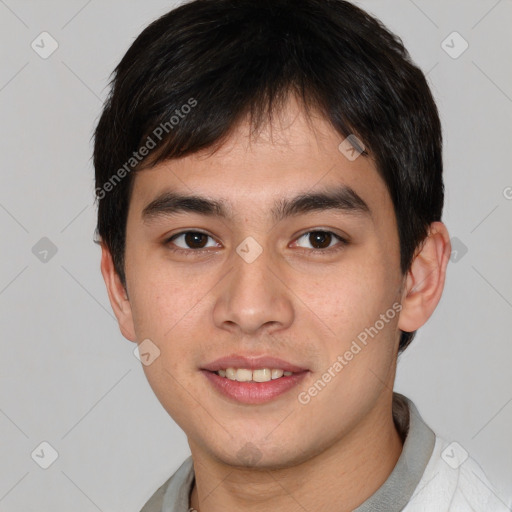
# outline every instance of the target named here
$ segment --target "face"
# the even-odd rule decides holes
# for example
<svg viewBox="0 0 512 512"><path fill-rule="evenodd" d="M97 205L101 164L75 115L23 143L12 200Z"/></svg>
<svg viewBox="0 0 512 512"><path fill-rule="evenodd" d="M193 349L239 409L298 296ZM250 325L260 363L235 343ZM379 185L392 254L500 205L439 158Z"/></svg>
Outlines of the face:
<svg viewBox="0 0 512 512"><path fill-rule="evenodd" d="M398 234L391 198L370 157L343 152L338 148L343 139L321 116L308 121L292 98L274 123L250 138L248 125L242 123L216 154L197 154L165 162L136 174L128 216L125 261L130 313L125 320L124 332L133 332L133 341L145 342L158 357L143 367L149 382L165 409L187 434L191 447L227 464L249 463L263 467L293 465L324 450L359 427L380 404L386 390L392 387L399 336L398 323L402 283ZM286 368L293 373L278 377ZM195 196L189 200L177 196Z"/></svg>

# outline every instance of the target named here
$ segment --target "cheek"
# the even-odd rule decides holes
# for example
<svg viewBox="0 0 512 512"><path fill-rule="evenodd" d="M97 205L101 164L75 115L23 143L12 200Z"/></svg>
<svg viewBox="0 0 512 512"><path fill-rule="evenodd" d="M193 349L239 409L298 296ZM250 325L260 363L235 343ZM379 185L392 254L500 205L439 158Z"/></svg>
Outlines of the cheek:
<svg viewBox="0 0 512 512"><path fill-rule="evenodd" d="M157 346L159 355L153 364L143 367L146 375L157 396L165 398L167 390L176 388L177 382L188 382L197 365L197 359L207 352L212 338L204 332L210 328L207 319L213 306L213 296L207 292L216 284L212 274L206 276L199 272L192 274L167 267L161 262L153 266L148 263L136 274L136 279L132 281L131 305L136 335L138 340L148 339Z"/></svg>
<svg viewBox="0 0 512 512"><path fill-rule="evenodd" d="M134 324L138 339L150 338L164 342L173 332L187 325L189 318L193 317L196 306L200 303L208 284L204 282L205 276L198 272L194 273L184 268L177 268L166 261L165 256L161 251L148 252L140 251L129 252L127 243L126 274Z"/></svg>
<svg viewBox="0 0 512 512"><path fill-rule="evenodd" d="M180 304L184 303L180 299L180 287L178 284L158 279L153 279L151 275L137 273L137 279L131 282L132 287L130 291L130 303L132 308L133 320L138 339L145 338L149 338L155 340L163 340L166 332L178 321L180 312Z"/></svg>
<svg viewBox="0 0 512 512"><path fill-rule="evenodd" d="M393 266L387 256L382 256L374 249L367 248L352 252L351 257L331 266L321 275L317 274L313 277L301 275L289 278L296 281L291 287L303 301L310 313L311 321L316 321L324 325L327 331L341 341L351 339L367 327L372 325L391 307L398 296L399 281Z"/></svg>
<svg viewBox="0 0 512 512"><path fill-rule="evenodd" d="M353 396L376 396L384 384L389 382L393 371L398 333L397 328L400 305L397 301L398 274L387 256L379 254L376 248L366 248L332 268L329 273L310 280L301 281L301 291L297 293L307 306L307 316L310 327L318 333L318 342L323 352L323 367L318 369L322 373L337 362L334 383L324 397L357 410L356 404L351 402Z"/></svg>

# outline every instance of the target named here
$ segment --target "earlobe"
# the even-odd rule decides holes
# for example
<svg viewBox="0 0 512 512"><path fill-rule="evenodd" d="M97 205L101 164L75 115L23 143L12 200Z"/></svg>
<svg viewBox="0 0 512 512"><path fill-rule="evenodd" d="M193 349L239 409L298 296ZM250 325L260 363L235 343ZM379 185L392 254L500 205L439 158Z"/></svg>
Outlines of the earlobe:
<svg viewBox="0 0 512 512"><path fill-rule="evenodd" d="M398 326L401 331L412 332L424 325L435 309L441 297L444 287L447 267L451 252L451 246L448 232L446 226L441 222L433 222L429 228L429 234L417 251L407 276L402 298L402 306Z"/></svg>
<svg viewBox="0 0 512 512"><path fill-rule="evenodd" d="M131 307L126 290L122 283L120 278L114 267L112 256L109 250L105 244L101 243L102 254L101 257L101 272L104 279L111 306L118 321L119 327L123 336L130 341L136 342L136 339L134 327Z"/></svg>

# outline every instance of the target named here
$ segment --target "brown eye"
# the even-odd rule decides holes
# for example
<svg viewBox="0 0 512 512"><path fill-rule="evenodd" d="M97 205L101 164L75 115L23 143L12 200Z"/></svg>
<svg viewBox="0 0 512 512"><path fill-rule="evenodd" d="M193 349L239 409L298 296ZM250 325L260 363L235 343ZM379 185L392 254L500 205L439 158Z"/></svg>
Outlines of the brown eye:
<svg viewBox="0 0 512 512"><path fill-rule="evenodd" d="M348 244L348 241L340 236L330 231L324 230L316 230L307 232L300 236L295 243L299 247L309 249L313 252L317 251L322 252L327 252L342 248Z"/></svg>
<svg viewBox="0 0 512 512"><path fill-rule="evenodd" d="M206 245L207 241L207 235L197 232L189 232L185 234L184 240L187 245L191 248L202 248Z"/></svg>
<svg viewBox="0 0 512 512"><path fill-rule="evenodd" d="M171 243L177 247L184 250L199 249L207 248L216 247L216 244L212 237L206 234L201 232L188 231L186 232L179 233L171 237L168 241L168 243Z"/></svg>
<svg viewBox="0 0 512 512"><path fill-rule="evenodd" d="M313 248L318 249L323 249L329 247L333 238L331 233L327 232L319 231L309 232L309 241Z"/></svg>
<svg viewBox="0 0 512 512"><path fill-rule="evenodd" d="M308 231L297 238L293 245L303 248L303 252L313 255L328 255L344 249L349 245L349 241L341 236L325 229L316 229L313 231Z"/></svg>

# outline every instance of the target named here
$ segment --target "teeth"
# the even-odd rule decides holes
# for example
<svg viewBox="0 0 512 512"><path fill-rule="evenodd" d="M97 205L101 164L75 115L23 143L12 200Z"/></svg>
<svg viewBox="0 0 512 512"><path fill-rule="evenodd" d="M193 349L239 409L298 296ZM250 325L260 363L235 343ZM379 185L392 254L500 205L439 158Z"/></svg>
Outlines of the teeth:
<svg viewBox="0 0 512 512"><path fill-rule="evenodd" d="M276 379L282 377L284 373L283 370L279 369L272 369L271 376L272 379Z"/></svg>
<svg viewBox="0 0 512 512"><path fill-rule="evenodd" d="M238 369L237 368L235 377L237 381L242 382L246 382L252 380L252 371L247 369Z"/></svg>
<svg viewBox="0 0 512 512"><path fill-rule="evenodd" d="M265 368L253 370L240 368L239 369L233 368L228 368L225 370L218 370L217 374L222 377L225 377L231 380L235 380L241 382L247 382L251 381L260 382L266 382L285 376L291 376L292 372L288 371L284 371L281 369L273 369Z"/></svg>
<svg viewBox="0 0 512 512"><path fill-rule="evenodd" d="M252 380L256 381L257 382L263 382L270 381L271 379L271 371L272 370L264 368L266 369L258 369L253 371L252 374Z"/></svg>

